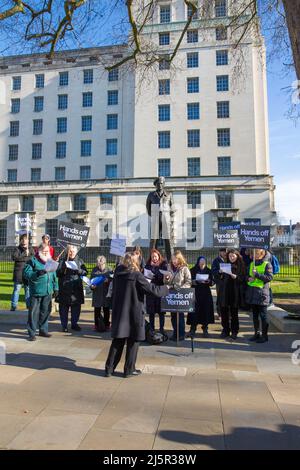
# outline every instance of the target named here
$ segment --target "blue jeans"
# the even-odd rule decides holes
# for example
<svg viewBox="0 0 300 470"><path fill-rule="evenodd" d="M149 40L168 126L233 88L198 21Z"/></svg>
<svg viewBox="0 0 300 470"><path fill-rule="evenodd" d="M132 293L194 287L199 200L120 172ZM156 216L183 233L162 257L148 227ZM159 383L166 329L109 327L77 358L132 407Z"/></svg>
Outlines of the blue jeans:
<svg viewBox="0 0 300 470"><path fill-rule="evenodd" d="M79 320L81 308L81 304L75 304L68 306L70 305L59 304L59 312L60 316L61 324L64 329L66 329L68 325L68 317L69 309L71 309L71 327L77 326Z"/></svg>
<svg viewBox="0 0 300 470"><path fill-rule="evenodd" d="M18 304L19 299L20 291L23 285L24 289L25 296L25 300L27 308L31 307L30 306L30 299L29 286L24 285L23 284L21 283L14 282L14 287L11 299L11 307L16 308Z"/></svg>
<svg viewBox="0 0 300 470"><path fill-rule="evenodd" d="M179 338L184 338L185 334L185 322L184 313L181 312L178 314L179 318ZM176 339L177 337L177 313L171 313L171 321L173 329L173 335Z"/></svg>

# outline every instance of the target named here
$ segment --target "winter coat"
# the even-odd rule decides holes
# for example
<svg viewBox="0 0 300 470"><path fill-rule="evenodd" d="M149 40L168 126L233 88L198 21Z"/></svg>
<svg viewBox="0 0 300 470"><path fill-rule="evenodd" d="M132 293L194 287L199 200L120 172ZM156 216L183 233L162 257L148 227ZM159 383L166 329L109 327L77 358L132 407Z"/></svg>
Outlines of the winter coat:
<svg viewBox="0 0 300 470"><path fill-rule="evenodd" d="M52 295L54 291L58 291L58 282L57 277L55 272L50 272L40 275L39 276L39 271L43 271L45 268L45 263L41 260L38 257L34 256L26 263L23 272L23 277L29 283L30 296L39 297L43 297L48 295Z"/></svg>
<svg viewBox="0 0 300 470"><path fill-rule="evenodd" d="M191 288L192 282L190 269L186 266L182 266L182 267L175 269L172 270L173 276L172 276L170 281L167 282L168 285L169 283L172 287L177 288Z"/></svg>
<svg viewBox="0 0 300 470"><path fill-rule="evenodd" d="M104 269L104 271L101 271L98 266L93 268L91 275L91 279L92 279L98 276L105 275L107 279L103 283L99 285L94 289L92 289L92 306L97 308L104 307L111 307L111 299L106 297L108 292L109 285L112 280L109 275L113 272L108 269Z"/></svg>
<svg viewBox="0 0 300 470"><path fill-rule="evenodd" d="M111 334L112 338L130 338L136 341L145 341L145 323L142 309L144 298L144 294L151 293L159 297L168 295L169 289L165 286L157 286L148 282L141 272L129 272L122 264L115 270L113 284L112 307L112 330Z"/></svg>
<svg viewBox="0 0 300 470"><path fill-rule="evenodd" d="M245 293L246 273L244 263L232 263L232 273L237 275L237 279L233 279L229 274L219 272L214 274L214 278L216 283L218 287L218 297L217 302L218 306L222 308L229 307L235 308L244 307L245 303L244 296L245 298Z"/></svg>
<svg viewBox="0 0 300 470"><path fill-rule="evenodd" d="M75 261L78 267L78 270L73 270L66 267L66 258L61 259L56 273L59 281L59 291L58 300L59 304L70 306L76 304L84 304L84 296L82 280L80 276L87 276L87 270L82 260L77 256L71 261Z"/></svg>
<svg viewBox="0 0 300 470"><path fill-rule="evenodd" d="M196 324L207 325L215 322L214 317L214 308L212 295L210 287L213 285L212 272L207 266L203 269L202 269L197 265L191 269L192 284L195 289L195 311L188 314L187 320L187 324ZM209 276L208 282L204 284L199 281L196 281L197 274L205 274Z"/></svg>
<svg viewBox="0 0 300 470"><path fill-rule="evenodd" d="M270 301L270 282L273 278L273 269L271 263L268 261L265 269L264 276L258 273L254 276L258 279L264 282L264 287L262 288L247 285L246 292L246 297L245 297L247 304L252 305L258 305L265 306L269 305ZM256 266L258 266L265 262L265 260L261 260L259 261L255 261ZM248 273L248 279L250 274Z"/></svg>
<svg viewBox="0 0 300 470"><path fill-rule="evenodd" d="M26 253L26 248L24 248L20 245L14 249L12 256L12 260L14 261L13 282L15 282L19 284L23 284L23 280L22 276L24 267L27 261L29 261L34 254L34 249L31 247L28 248L28 256Z"/></svg>
<svg viewBox="0 0 300 470"><path fill-rule="evenodd" d="M155 285L160 286L164 284L163 279L163 274L160 273L160 270L164 270L166 271L168 267L167 262L163 261L159 266L155 266L151 265L151 263L145 265L145 269L149 270L154 274L154 278L151 280L151 284ZM147 314L150 314L161 313L161 299L151 294L146 294L146 310Z"/></svg>

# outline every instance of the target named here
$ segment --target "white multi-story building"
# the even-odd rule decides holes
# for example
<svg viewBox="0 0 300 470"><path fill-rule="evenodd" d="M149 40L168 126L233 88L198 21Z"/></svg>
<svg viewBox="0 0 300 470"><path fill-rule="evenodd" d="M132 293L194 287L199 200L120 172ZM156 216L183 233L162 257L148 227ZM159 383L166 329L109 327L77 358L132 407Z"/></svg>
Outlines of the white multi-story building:
<svg viewBox="0 0 300 470"><path fill-rule="evenodd" d="M176 215L177 246L183 246L186 238L194 238L181 230L188 217L188 232L194 229L204 235L198 245L211 246L213 229L222 221L240 220L259 217L264 225L274 222L274 184L269 172L268 126L266 76L262 48L257 47L257 38L245 36L240 47L243 54L242 68L237 72L237 57L232 52L228 30L219 26L230 23L230 7L225 0L215 0L214 18L194 18L171 66L163 60L145 74L145 69L122 67L107 72L104 66L117 62L129 52L126 45L57 52L50 61L44 54L3 57L0 63L0 245L15 245L15 213L30 212L34 220L33 243L37 243L45 231L55 238L59 221L74 221L91 226L89 246L105 245L112 232L128 232L128 243L149 244L145 204L147 195L153 188L153 179L162 174L178 208ZM189 13L183 0L160 0L143 33L143 40L160 54L168 55L176 43L186 23ZM187 204L202 204L201 230L197 227L195 213L182 209ZM238 72L244 76L236 86Z"/></svg>

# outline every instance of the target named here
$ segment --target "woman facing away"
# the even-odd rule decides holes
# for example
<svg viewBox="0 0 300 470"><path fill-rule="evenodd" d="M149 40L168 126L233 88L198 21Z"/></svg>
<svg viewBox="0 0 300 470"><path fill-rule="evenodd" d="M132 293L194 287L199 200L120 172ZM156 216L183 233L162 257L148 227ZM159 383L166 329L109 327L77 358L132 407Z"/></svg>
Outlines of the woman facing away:
<svg viewBox="0 0 300 470"><path fill-rule="evenodd" d="M187 263L181 252L182 251L177 250L171 258L171 274L164 277L164 282L174 289L183 288L190 288L192 284L191 273L187 265ZM179 341L183 341L185 338L185 321L183 312L171 312L171 321L173 329L173 334L170 340L173 341L177 341L177 328L179 328ZM179 318L179 325L177 325L177 314Z"/></svg>
<svg viewBox="0 0 300 470"><path fill-rule="evenodd" d="M96 331L108 331L110 328L110 318L111 298L107 297L110 284L112 280L111 278L112 272L109 268L106 267L106 260L105 256L97 256L97 265L93 269L91 275L91 279L95 278L99 276L105 276L105 279L103 283L91 287L92 293L92 305L94 308L94 327ZM102 317L101 310L104 312Z"/></svg>
<svg viewBox="0 0 300 470"><path fill-rule="evenodd" d="M138 255L133 253L126 253L122 262L115 270L113 282L112 307L112 324L111 335L113 339L109 352L105 367L106 377L110 377L114 372L121 358L125 343L126 343L126 355L124 369L124 377L129 377L142 374L136 368L136 364L139 342L145 340L145 324L143 310L144 295L150 293L158 297L162 297L168 295L168 287L155 285L148 282L140 271Z"/></svg>
<svg viewBox="0 0 300 470"><path fill-rule="evenodd" d="M194 336L196 332L197 326L199 323L201 326L203 331L203 335L206 339L209 336L208 331L208 325L215 323L214 314L214 310L213 299L211 291L211 287L214 285L212 271L207 266L207 261L204 256L200 256L195 265L191 270L192 281L192 285L195 289L195 308L194 312L188 314L187 324L191 326L190 331L187 336L188 337Z"/></svg>
<svg viewBox="0 0 300 470"><path fill-rule="evenodd" d="M151 284L158 286L164 285L164 279L161 270L166 271L168 267L167 262L163 258L160 252L155 249L151 249L150 256L145 266L145 270L152 273ZM165 318L165 313L161 312L161 299L151 294L146 294L146 311L149 316L149 320L151 329L155 331L155 316L157 313L159 317L160 333L165 334L164 330Z"/></svg>

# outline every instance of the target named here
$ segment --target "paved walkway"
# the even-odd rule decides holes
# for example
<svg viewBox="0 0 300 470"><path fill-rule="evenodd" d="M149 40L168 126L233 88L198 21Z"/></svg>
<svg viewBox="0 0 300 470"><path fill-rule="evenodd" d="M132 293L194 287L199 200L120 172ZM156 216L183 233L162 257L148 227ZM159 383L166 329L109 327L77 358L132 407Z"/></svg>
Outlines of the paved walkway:
<svg viewBox="0 0 300 470"><path fill-rule="evenodd" d="M141 345L138 365L144 372L141 377L122 379L122 364L117 376L105 379L103 369L110 343L110 335L95 333L92 328L92 314L86 311L81 317L82 332L74 334L61 333L58 318L54 316L50 326L52 339L40 338L34 343L28 342L23 326L0 325L0 339L7 344L7 366L0 366L0 449L158 449L300 449L300 365L293 365L291 345L299 336L271 331L269 343L261 345L248 343L247 338L253 332L248 314L241 314L241 336L233 343L219 339L221 327L218 321L211 329L211 338L205 339L198 335L195 341L195 352L191 352L189 339L177 346L172 341L159 346Z"/></svg>

